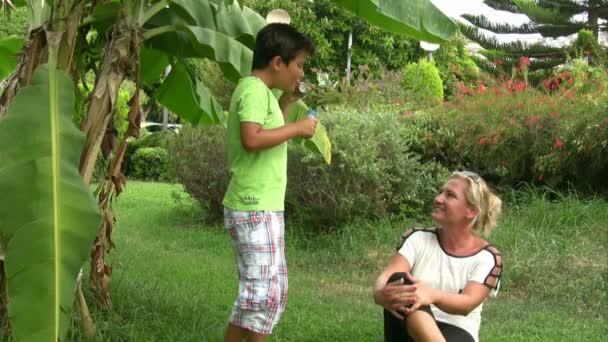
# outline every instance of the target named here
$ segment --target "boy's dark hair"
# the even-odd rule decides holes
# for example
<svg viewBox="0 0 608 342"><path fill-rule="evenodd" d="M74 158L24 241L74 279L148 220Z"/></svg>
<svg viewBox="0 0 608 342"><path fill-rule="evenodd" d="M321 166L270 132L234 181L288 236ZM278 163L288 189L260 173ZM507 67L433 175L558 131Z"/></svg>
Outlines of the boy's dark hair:
<svg viewBox="0 0 608 342"><path fill-rule="evenodd" d="M289 64L296 56L299 52L304 51L311 55L315 53L315 46L312 40L292 26L288 24L278 23L273 23L267 25L257 34L253 57L252 70L257 70L266 68L275 56L280 56L285 64Z"/></svg>

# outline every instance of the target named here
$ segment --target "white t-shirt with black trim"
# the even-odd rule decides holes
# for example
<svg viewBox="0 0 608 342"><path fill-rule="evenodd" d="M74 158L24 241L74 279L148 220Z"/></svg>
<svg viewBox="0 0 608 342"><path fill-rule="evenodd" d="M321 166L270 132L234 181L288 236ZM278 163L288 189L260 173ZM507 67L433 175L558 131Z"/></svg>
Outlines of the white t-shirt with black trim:
<svg viewBox="0 0 608 342"><path fill-rule="evenodd" d="M437 228L415 228L403 234L398 252L407 259L411 267L411 274L429 287L451 293L461 293L469 281L475 281L491 288L491 295L496 296L500 283L500 276L502 268L502 257L497 249L490 245L486 246L472 255L462 257L451 255L442 248L437 237ZM462 328L478 341L483 302L466 316L446 313L434 305L430 305L436 320Z"/></svg>

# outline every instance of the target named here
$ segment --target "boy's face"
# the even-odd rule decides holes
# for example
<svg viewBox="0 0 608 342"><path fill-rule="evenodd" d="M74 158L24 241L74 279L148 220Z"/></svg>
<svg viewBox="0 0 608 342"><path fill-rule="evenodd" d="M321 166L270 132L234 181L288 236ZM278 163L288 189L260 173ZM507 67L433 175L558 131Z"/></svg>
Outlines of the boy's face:
<svg viewBox="0 0 608 342"><path fill-rule="evenodd" d="M276 66L275 70L277 71L277 88L278 88L286 92L293 93L304 76L304 65L306 61L307 57L307 53L301 50L296 56L296 57L287 64L281 61Z"/></svg>

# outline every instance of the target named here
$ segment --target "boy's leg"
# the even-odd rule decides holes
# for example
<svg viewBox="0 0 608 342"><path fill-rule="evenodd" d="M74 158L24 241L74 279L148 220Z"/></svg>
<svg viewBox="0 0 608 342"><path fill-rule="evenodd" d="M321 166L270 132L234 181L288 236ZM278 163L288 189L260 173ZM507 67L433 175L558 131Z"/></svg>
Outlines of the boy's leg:
<svg viewBox="0 0 608 342"><path fill-rule="evenodd" d="M232 238L237 262L237 268L239 276L239 295L235 302L226 333L225 341L240 341L244 338L248 341L265 341L266 336L270 334L282 315L287 297L287 272L284 255L284 226L282 213L278 213L266 211L248 212L239 212L227 210L225 214L226 220L226 226L229 230Z"/></svg>
<svg viewBox="0 0 608 342"><path fill-rule="evenodd" d="M246 334L246 330L231 323L229 323L224 337L224 342L243 342L245 338Z"/></svg>
<svg viewBox="0 0 608 342"><path fill-rule="evenodd" d="M250 342L265 342L268 335L259 334L237 326L230 323L229 322L225 337L224 338L224 342L241 342L245 341Z"/></svg>

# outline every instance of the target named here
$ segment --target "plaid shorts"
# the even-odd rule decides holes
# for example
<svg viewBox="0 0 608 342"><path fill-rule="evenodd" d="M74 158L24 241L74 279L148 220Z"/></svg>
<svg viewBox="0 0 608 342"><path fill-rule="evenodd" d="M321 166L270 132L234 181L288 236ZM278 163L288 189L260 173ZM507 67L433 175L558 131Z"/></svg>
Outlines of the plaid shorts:
<svg viewBox="0 0 608 342"><path fill-rule="evenodd" d="M249 212L235 211L224 208L225 227L230 231L236 256L237 269L239 277L239 294L234 304L229 323L262 334L270 334L275 326L279 321L286 306L288 285L284 243L284 219L283 212L263 211L253 211Z"/></svg>

